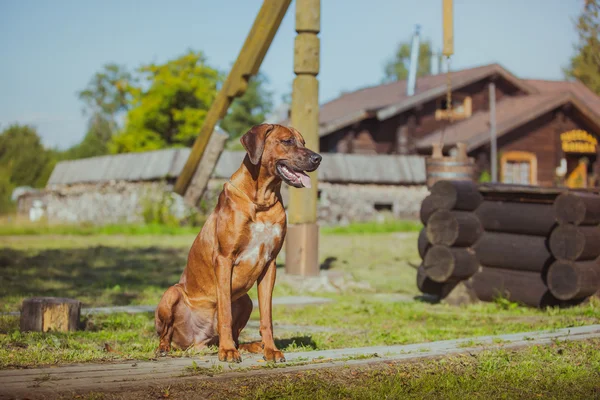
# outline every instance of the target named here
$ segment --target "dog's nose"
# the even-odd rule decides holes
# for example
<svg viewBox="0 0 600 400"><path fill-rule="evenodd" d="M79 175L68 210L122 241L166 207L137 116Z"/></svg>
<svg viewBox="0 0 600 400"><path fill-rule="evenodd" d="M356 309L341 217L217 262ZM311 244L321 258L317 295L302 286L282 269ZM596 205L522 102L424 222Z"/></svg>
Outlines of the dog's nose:
<svg viewBox="0 0 600 400"><path fill-rule="evenodd" d="M310 161L314 164L319 164L321 161L322 160L322 156L316 153L315 153L310 156Z"/></svg>

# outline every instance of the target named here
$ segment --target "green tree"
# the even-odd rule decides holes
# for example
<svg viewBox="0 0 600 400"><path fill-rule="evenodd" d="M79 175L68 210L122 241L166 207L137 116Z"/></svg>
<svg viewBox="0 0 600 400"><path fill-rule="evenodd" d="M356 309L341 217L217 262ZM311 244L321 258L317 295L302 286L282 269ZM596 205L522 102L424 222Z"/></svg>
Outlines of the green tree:
<svg viewBox="0 0 600 400"><path fill-rule="evenodd" d="M579 37L578 43L575 46L575 55L571 58L569 66L563 70L567 78L576 79L580 81L597 94L600 95L600 7L598 0L586 0L583 11L577 20L576 27Z"/></svg>
<svg viewBox="0 0 600 400"><path fill-rule="evenodd" d="M393 57L386 62L384 69L384 82L398 81L407 79L410 65L411 41L400 43ZM421 40L419 47L418 65L417 72L417 77L425 76L430 74L432 57L432 48L430 40Z"/></svg>
<svg viewBox="0 0 600 400"><path fill-rule="evenodd" d="M220 124L221 128L230 134L231 141L237 141L251 126L263 123L268 113L270 113L273 106L272 97L272 93L266 90L264 86L268 81L265 75L259 73L258 75L250 79L247 89L243 96L234 100L227 114Z"/></svg>
<svg viewBox="0 0 600 400"><path fill-rule="evenodd" d="M4 130L0 135L0 166L11 172L10 179L10 183L15 186L22 186L43 187L46 183L53 168L55 163L51 153L45 149L35 128L28 125L13 124Z"/></svg>
<svg viewBox="0 0 600 400"><path fill-rule="evenodd" d="M114 120L119 113L127 111L129 103L131 99L131 86L135 83L132 74L123 66L115 64L106 64L101 71L96 73L91 79L85 89L77 93L79 98L85 103L84 113L93 115L97 114L105 116L108 119Z"/></svg>
<svg viewBox="0 0 600 400"><path fill-rule="evenodd" d="M139 71L145 84L135 87L130 85L129 90L132 96L131 107L127 114L125 129L113 137L109 146L111 151L116 153L145 151L177 146L191 146L203 123L209 108L216 96L218 84L221 80L221 74L215 69L207 65L205 57L202 52L189 51L180 57L160 65L153 64L142 66Z"/></svg>
<svg viewBox="0 0 600 400"><path fill-rule="evenodd" d="M9 166L0 165L0 214L9 213L14 211L15 205L12 201L11 197L12 193L16 186L11 182L10 177L12 172Z"/></svg>
<svg viewBox="0 0 600 400"><path fill-rule="evenodd" d="M136 80L132 74L123 66L112 63L103 66L102 70L93 76L84 90L78 92L78 96L85 104L83 113L89 115L88 130L82 142L67 151L65 157L70 159L77 158L89 157L108 153L108 144L114 134L118 131L119 127L117 120L122 113L127 111L131 102Z"/></svg>
<svg viewBox="0 0 600 400"><path fill-rule="evenodd" d="M88 130L81 142L62 152L57 156L62 160L70 160L105 155L109 153L108 144L113 136L113 122L100 114L94 114L90 119L88 126Z"/></svg>

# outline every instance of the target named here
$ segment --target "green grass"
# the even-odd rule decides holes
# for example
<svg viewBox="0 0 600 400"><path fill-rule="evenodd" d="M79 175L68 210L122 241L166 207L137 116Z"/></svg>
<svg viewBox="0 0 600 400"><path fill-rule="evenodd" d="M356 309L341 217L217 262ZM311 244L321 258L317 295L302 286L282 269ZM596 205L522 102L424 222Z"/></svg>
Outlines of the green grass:
<svg viewBox="0 0 600 400"><path fill-rule="evenodd" d="M35 223L20 221L18 223L2 220L0 224L0 236L48 235L79 235L83 236L102 235L182 235L197 234L200 230L201 226L174 226L159 224L110 224L99 226L88 224L59 224ZM320 228L324 234L366 234L400 232L417 232L423 227L419 221L401 220L387 220L382 222L353 223L346 226L326 227Z"/></svg>
<svg viewBox="0 0 600 400"><path fill-rule="evenodd" d="M571 308L542 310L520 307L510 310L503 309L500 305L493 303L482 303L459 307L440 304L434 305L417 301L409 302L381 302L366 294L334 296L336 302L325 305L289 309L275 308L273 318L280 324L331 326L337 328L332 332L316 332L310 335L316 349L328 349L350 347L419 343L466 337L524 332L545 329L554 329L600 323L600 301L594 299L589 304Z"/></svg>
<svg viewBox="0 0 600 400"><path fill-rule="evenodd" d="M323 234L320 243L321 260L330 270L347 272L357 280L370 283L370 289L349 289L339 294L317 293L313 295L330 297L335 301L325 305L296 308L274 307L274 324L307 326L294 332L274 330L283 351L290 351L414 343L473 336L558 328L600 323L600 301L594 300L581 306L565 309L536 310L503 303L484 303L460 307L411 301L411 297L419 294L415 284L416 270L407 264L417 263L416 232L371 235L353 234ZM17 311L23 299L32 296L62 296L81 299L85 306L156 304L166 288L178 280L187 258L187 253L195 235L88 235L6 236L1 239L0 256L0 311ZM0 368L121 359L147 359L153 357L157 341L154 331L152 314L92 315L82 331L66 334L19 333L18 317L0 316ZM275 296L303 293L281 281L275 285ZM310 326L331 327L331 331L310 330ZM116 352L105 352L106 342ZM397 294L403 295L406 301L394 300ZM259 314L256 308L251 318L257 321ZM250 291L251 297L256 298L255 288ZM184 357L188 353L175 353Z"/></svg>
<svg viewBox="0 0 600 400"><path fill-rule="evenodd" d="M532 347L521 350L503 350L487 351L479 354L450 356L439 360L410 363L383 363L373 367L330 369L278 375L276 379L264 377L228 379L224 381L206 380L193 385L170 387L170 398L184 398L193 393L200 396L211 392L211 398L218 399L409 399L588 399L600 397L600 340L591 340L584 342L570 342Z"/></svg>
<svg viewBox="0 0 600 400"><path fill-rule="evenodd" d="M44 235L79 235L83 236L100 235L186 235L198 233L202 227L186 226L173 226L158 224L111 224L99 226L83 224L81 225L58 225L39 223L22 223L18 224L2 223L0 226L0 236Z"/></svg>
<svg viewBox="0 0 600 400"><path fill-rule="evenodd" d="M387 220L383 222L375 222L354 223L344 226L321 227L321 231L325 234L347 235L354 234L372 234L398 232L417 232L421 230L423 226L419 221L403 220Z"/></svg>
<svg viewBox="0 0 600 400"><path fill-rule="evenodd" d="M77 398L94 399L132 399L161 398L182 399L192 398L231 399L282 399L286 400L303 399L469 399L591 399L600 398L600 339L572 342L559 342L547 345L538 345L515 350L504 349L490 350L475 354L447 356L441 359L412 362L389 362L368 366L349 366L326 369L286 372L276 369L264 371L258 376L237 377L231 374L225 379L208 378L192 382L180 383L174 380L166 386L155 385L129 390L125 393L89 393ZM220 368L206 368L198 374L213 376L224 371Z"/></svg>

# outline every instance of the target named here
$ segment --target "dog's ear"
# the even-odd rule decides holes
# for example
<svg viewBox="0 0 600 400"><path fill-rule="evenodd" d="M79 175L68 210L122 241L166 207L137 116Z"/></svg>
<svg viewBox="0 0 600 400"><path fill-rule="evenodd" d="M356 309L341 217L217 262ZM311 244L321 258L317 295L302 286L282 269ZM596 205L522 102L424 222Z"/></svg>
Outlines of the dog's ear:
<svg viewBox="0 0 600 400"><path fill-rule="evenodd" d="M260 161L264 148L267 135L274 129L274 125L270 124L260 124L253 127L241 137L240 141L246 150L253 165L257 165Z"/></svg>

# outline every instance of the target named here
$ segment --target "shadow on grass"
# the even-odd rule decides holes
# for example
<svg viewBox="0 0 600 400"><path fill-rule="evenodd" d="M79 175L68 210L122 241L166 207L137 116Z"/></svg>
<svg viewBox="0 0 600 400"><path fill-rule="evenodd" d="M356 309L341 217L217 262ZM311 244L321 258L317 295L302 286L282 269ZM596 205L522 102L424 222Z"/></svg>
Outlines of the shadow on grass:
<svg viewBox="0 0 600 400"><path fill-rule="evenodd" d="M54 296L75 298L81 300L85 306L145 304L156 303L166 288L178 281L187 259L187 252L181 249L158 247L136 248L126 248L98 246L82 249L54 249L35 252L18 250L0 247L0 304L4 304L5 309L0 311L18 310L23 298L34 296Z"/></svg>
<svg viewBox="0 0 600 400"><path fill-rule="evenodd" d="M275 339L276 346L280 349L286 349L290 346L309 348L313 350L317 350L317 346L311 336L301 336L299 337L285 338L279 339Z"/></svg>

